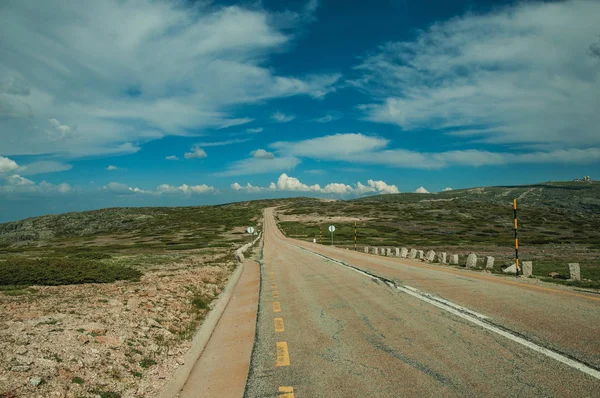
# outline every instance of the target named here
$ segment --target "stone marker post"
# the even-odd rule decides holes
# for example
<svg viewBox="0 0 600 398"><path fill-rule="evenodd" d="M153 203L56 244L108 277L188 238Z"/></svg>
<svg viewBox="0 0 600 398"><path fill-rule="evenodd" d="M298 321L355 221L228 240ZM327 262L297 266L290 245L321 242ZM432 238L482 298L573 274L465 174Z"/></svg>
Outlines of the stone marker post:
<svg viewBox="0 0 600 398"><path fill-rule="evenodd" d="M446 252L442 252L439 256L438 259L440 263L445 264L447 263L447 254Z"/></svg>
<svg viewBox="0 0 600 398"><path fill-rule="evenodd" d="M408 249L404 247L402 248L401 249L400 257L405 258L407 258L408 254Z"/></svg>
<svg viewBox="0 0 600 398"><path fill-rule="evenodd" d="M417 254L417 250L415 249L410 249L410 251L409 258L414 259L416 258Z"/></svg>
<svg viewBox="0 0 600 398"><path fill-rule="evenodd" d="M580 271L580 267L579 263L569 263L568 266L569 264L570 279L576 281L581 281Z"/></svg>
<svg viewBox="0 0 600 398"><path fill-rule="evenodd" d="M435 251L431 250L429 250L426 255L426 260L429 262L433 262L435 258Z"/></svg>
<svg viewBox="0 0 600 398"><path fill-rule="evenodd" d="M369 251L369 247L367 246L366 246L364 248L364 253L367 253L367 255Z"/></svg>
<svg viewBox="0 0 600 398"><path fill-rule="evenodd" d="M532 265L532 261L524 261L521 263L522 267L522 276L525 277L530 277L532 274L532 270L533 266Z"/></svg>
<svg viewBox="0 0 600 398"><path fill-rule="evenodd" d="M372 250L372 254L377 255L378 255L378 249L377 247L373 247Z"/></svg>
<svg viewBox="0 0 600 398"><path fill-rule="evenodd" d="M419 260L424 260L424 251L422 250L418 250L417 252L417 256Z"/></svg>
<svg viewBox="0 0 600 398"><path fill-rule="evenodd" d="M395 248L395 255L396 257L400 257L400 250L399 248Z"/></svg>
<svg viewBox="0 0 600 398"><path fill-rule="evenodd" d="M453 265L458 265L459 260L459 256L456 254L455 254L451 256L450 260L450 264Z"/></svg>
<svg viewBox="0 0 600 398"><path fill-rule="evenodd" d="M487 256L486 259L486 269L490 270L494 268L494 261L495 261L494 257L490 256Z"/></svg>
<svg viewBox="0 0 600 398"><path fill-rule="evenodd" d="M473 253L470 253L467 258L466 265L467 268L473 268L477 266L477 255Z"/></svg>
<svg viewBox="0 0 600 398"><path fill-rule="evenodd" d="M387 256L391 256L392 254L392 249L390 248L386 248L386 254Z"/></svg>

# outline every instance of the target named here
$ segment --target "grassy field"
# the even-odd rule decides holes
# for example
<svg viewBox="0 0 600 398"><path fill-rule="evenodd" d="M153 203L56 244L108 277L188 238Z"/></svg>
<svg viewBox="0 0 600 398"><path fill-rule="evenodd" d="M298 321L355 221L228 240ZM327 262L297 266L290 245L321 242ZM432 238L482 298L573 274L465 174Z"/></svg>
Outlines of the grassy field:
<svg viewBox="0 0 600 398"><path fill-rule="evenodd" d="M512 200L517 197L521 259L534 261L534 275L546 277L550 271L568 275L568 262L577 262L581 264L583 278L600 282L600 183L546 183L526 186L478 188L452 191L435 194L405 194L383 195L346 201L327 201L305 198L282 207L279 212L279 222L286 235L306 240L322 239L324 244L329 244L331 238L326 226L335 224L334 244L338 246L353 247L355 221L357 225L357 240L359 246L402 246L436 250L465 255L472 251L478 254L495 256L497 265L507 265L514 261L514 238Z"/></svg>
<svg viewBox="0 0 600 398"><path fill-rule="evenodd" d="M0 286L4 286L3 290L14 292L14 288L6 286L54 285L88 283L105 283L120 280L137 280L143 273L157 266L174 262L195 254L206 254L227 252L206 263L228 262L233 259L233 248L248 241L248 236L244 232L245 226L257 224L265 202L247 202L218 206L163 208L119 208L39 217L0 225Z"/></svg>

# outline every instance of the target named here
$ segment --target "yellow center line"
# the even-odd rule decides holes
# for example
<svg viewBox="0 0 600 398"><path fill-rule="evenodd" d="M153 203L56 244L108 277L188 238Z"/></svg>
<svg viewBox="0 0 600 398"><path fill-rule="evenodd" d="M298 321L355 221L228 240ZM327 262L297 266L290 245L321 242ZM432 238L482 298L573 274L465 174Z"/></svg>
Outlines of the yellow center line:
<svg viewBox="0 0 600 398"><path fill-rule="evenodd" d="M277 286L276 283L271 283L271 288L275 290L276 288L277 290Z"/></svg>
<svg viewBox="0 0 600 398"><path fill-rule="evenodd" d="M278 342L276 343L277 353L277 359L276 366L289 366L290 364L290 360L288 351L288 347L286 342Z"/></svg>
<svg viewBox="0 0 600 398"><path fill-rule="evenodd" d="M273 302L273 311L277 313L281 312L281 306L279 302Z"/></svg>
<svg viewBox="0 0 600 398"><path fill-rule="evenodd" d="M278 298L279 296L279 295L278 291L274 290L276 291L272 291L272 298Z"/></svg>
<svg viewBox="0 0 600 398"><path fill-rule="evenodd" d="M274 328L276 333L284 332L284 323L283 318L275 318L274 321Z"/></svg>
<svg viewBox="0 0 600 398"><path fill-rule="evenodd" d="M275 275L274 272L270 272L269 276L270 278L270 280L274 280L275 279Z"/></svg>
<svg viewBox="0 0 600 398"><path fill-rule="evenodd" d="M280 386L278 390L278 397L281 398L294 398L294 388L290 386Z"/></svg>

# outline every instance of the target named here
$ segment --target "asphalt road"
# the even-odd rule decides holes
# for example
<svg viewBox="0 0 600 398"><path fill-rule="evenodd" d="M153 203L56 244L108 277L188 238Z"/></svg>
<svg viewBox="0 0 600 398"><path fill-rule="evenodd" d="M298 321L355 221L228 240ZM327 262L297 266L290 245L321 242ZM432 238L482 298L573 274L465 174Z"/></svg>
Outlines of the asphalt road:
<svg viewBox="0 0 600 398"><path fill-rule="evenodd" d="M287 239L277 229L270 209L265 214L265 241L256 335L245 392L246 397L428 397L474 396L489 397L530 396L599 397L600 390L600 297L557 287L397 259L384 258Z"/></svg>

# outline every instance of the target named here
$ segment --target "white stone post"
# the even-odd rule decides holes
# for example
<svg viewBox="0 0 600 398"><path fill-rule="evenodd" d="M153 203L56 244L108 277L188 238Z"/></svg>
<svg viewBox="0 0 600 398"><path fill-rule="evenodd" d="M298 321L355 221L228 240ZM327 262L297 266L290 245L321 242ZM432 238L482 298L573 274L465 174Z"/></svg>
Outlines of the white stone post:
<svg viewBox="0 0 600 398"><path fill-rule="evenodd" d="M495 261L494 257L490 256L487 256L486 259L486 269L490 270L494 268L494 261Z"/></svg>
<svg viewBox="0 0 600 398"><path fill-rule="evenodd" d="M522 276L524 277L528 277L532 276L532 270L533 266L532 265L532 261L523 261L522 264Z"/></svg>
<svg viewBox="0 0 600 398"><path fill-rule="evenodd" d="M580 267L579 263L569 263L568 266L569 264L570 279L576 281L581 281L580 268Z"/></svg>
<svg viewBox="0 0 600 398"><path fill-rule="evenodd" d="M467 268L473 268L477 266L477 255L473 253L470 253L467 258L466 265Z"/></svg>

